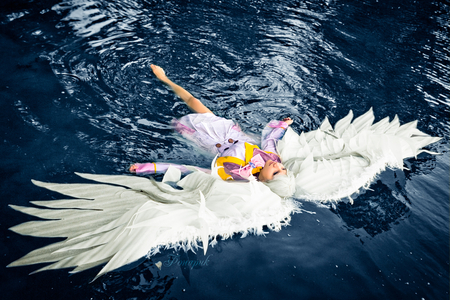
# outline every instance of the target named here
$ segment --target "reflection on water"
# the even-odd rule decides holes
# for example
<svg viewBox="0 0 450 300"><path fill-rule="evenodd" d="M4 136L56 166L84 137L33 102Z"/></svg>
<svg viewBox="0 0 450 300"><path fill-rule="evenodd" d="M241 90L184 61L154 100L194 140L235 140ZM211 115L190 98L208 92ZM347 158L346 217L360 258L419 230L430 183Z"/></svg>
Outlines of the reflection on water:
<svg viewBox="0 0 450 300"><path fill-rule="evenodd" d="M345 202L341 202L336 205L335 211L343 220L349 230L362 229L372 237L383 232L390 230L392 226L398 224L400 220L408 216L411 203L405 194L400 191L393 191L380 181L371 185L370 190L359 196L353 205ZM397 186L399 185L397 181Z"/></svg>
<svg viewBox="0 0 450 300"><path fill-rule="evenodd" d="M387 170L381 174L380 178L370 186L370 190L364 191L357 196L357 200L352 204L346 201L341 202L332 208L333 212L340 216L349 230L356 230L355 233L359 236L357 229L362 229L372 237L389 230L403 219L408 217L412 205L414 205L408 197L406 189L406 183L411 180L414 176L431 174L436 166L436 157L425 155L413 160L405 161L406 170Z"/></svg>
<svg viewBox="0 0 450 300"><path fill-rule="evenodd" d="M167 276L159 276L157 267L150 261L145 261L131 271L112 272L98 279L92 285L93 294L100 299L163 299L168 293L173 284L175 277L166 275ZM81 288L85 288L83 285Z"/></svg>

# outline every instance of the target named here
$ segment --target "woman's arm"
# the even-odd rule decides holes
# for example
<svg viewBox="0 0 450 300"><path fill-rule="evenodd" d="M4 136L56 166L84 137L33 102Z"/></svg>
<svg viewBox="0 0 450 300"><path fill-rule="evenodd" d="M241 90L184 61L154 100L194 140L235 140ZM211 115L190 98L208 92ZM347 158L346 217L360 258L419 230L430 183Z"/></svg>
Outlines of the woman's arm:
<svg viewBox="0 0 450 300"><path fill-rule="evenodd" d="M152 64L151 67L153 72L158 79L169 86L177 96L179 96L194 112L201 113L212 113L204 104L183 88L173 82L165 75L165 71L160 67Z"/></svg>
<svg viewBox="0 0 450 300"><path fill-rule="evenodd" d="M187 166L168 163L137 163L130 166L129 171L138 175L164 174L170 166L178 168L183 174L191 172L193 170L191 170L186 167ZM206 173L210 173L210 170L205 169L197 167L195 168L199 170Z"/></svg>
<svg viewBox="0 0 450 300"><path fill-rule="evenodd" d="M267 124L262 133L261 149L268 152L277 153L276 146L277 141L283 137L286 130L293 122L292 118L284 118L283 121L272 121L268 124Z"/></svg>

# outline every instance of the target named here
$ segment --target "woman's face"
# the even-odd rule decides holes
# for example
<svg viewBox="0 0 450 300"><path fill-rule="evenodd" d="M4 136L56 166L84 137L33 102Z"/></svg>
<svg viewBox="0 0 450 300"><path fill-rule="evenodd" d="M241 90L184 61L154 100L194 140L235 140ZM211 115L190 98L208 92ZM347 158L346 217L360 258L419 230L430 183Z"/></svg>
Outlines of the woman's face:
<svg viewBox="0 0 450 300"><path fill-rule="evenodd" d="M264 181L272 180L274 176L278 174L282 174L286 175L287 173L286 168L280 163L270 160L268 160L260 172L259 177L259 181L266 182Z"/></svg>

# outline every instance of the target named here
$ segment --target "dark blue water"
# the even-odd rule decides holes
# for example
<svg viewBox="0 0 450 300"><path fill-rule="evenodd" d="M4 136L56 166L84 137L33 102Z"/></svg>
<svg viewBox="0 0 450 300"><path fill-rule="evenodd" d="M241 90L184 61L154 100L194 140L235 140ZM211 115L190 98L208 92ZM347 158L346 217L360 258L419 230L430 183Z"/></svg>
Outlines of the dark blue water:
<svg viewBox="0 0 450 300"><path fill-rule="evenodd" d="M378 0L248 1L69 0L61 2L56 0L28 1L3 0L0 5L0 74L1 194L1 267L0 280L2 299L449 299L449 147L449 1ZM188 109L153 77L149 69L150 62L161 65L172 79L189 90L216 113L236 120L247 133L259 134L264 124L272 118L292 116L296 131L315 129L326 115L334 123L352 109L357 116L373 106L377 119L398 114L402 123L418 119L420 130L443 139L429 148L444 155L438 156L423 155L405 162L410 171L386 171L372 184L371 189L357 198L354 205L343 203L330 207L305 202L302 207L316 214L305 213L294 215L290 226L277 233L222 241L205 256L201 254L166 252L120 272L113 272L89 284L99 268L71 276L64 270L28 275L36 267L6 268L7 264L36 248L52 241L20 236L6 229L32 218L13 211L6 204L27 205L30 200L56 199L60 196L31 185L31 179L56 182L77 182L74 172L123 174L130 162L162 160L209 166L210 161L172 134L169 127L170 120L188 113ZM192 269L172 261L204 262ZM160 271L154 264L158 261L166 262Z"/></svg>

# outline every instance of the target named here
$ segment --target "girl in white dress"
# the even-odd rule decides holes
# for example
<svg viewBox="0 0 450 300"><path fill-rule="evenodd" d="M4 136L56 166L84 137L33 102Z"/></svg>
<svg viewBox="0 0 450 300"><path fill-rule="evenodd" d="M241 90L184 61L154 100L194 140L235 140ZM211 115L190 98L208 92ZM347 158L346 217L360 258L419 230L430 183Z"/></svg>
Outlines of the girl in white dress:
<svg viewBox="0 0 450 300"><path fill-rule="evenodd" d="M232 121L215 115L200 101L183 88L171 81L160 66L151 65L152 70L156 77L171 88L195 113L185 116L178 120L174 120L173 125L174 129L187 139L194 142L203 149L218 156L215 162L217 173L223 180L252 180L252 177L265 184L281 197L288 197L293 195L295 191L295 180L293 174L284 167L278 154L276 146L278 141L282 138L289 125L293 123L292 118L285 118L281 121L272 120L262 132L261 150L254 140L241 131L240 127ZM185 166L165 163L138 163L130 166L130 172L140 175L163 173L171 166L178 168L183 173L190 172Z"/></svg>

